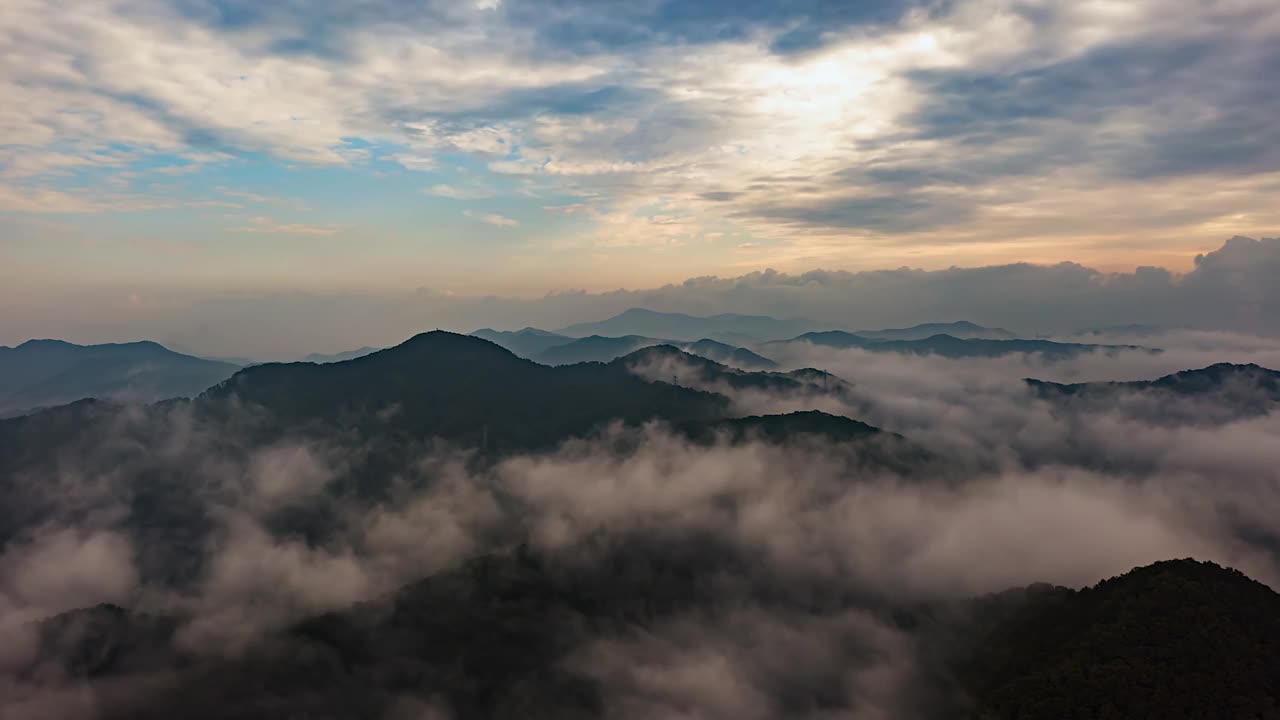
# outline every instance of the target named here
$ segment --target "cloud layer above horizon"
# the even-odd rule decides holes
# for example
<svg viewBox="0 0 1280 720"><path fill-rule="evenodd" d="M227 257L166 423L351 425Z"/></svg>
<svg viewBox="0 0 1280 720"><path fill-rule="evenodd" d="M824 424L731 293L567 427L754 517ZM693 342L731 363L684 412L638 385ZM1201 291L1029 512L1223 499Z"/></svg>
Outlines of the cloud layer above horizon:
<svg viewBox="0 0 1280 720"><path fill-rule="evenodd" d="M939 270L815 271L794 274L770 270L729 277L704 276L651 288L603 292L561 291L532 298L497 295L462 295L429 288L351 292L302 292L286 290L216 293L196 289L143 292L85 289L73 293L31 294L22 310L0 324L0 345L16 345L31 338L54 337L84 344L149 339L182 351L211 356L239 355L257 360L294 360L313 352L336 353L364 346L389 347L421 332L437 328L466 333L482 327L512 330L528 326L554 331L575 323L598 321L632 308L707 316L730 313L803 319L820 328L860 330L962 320L1008 329L1026 338L1041 335L1069 336L1077 332L1104 329L1136 345L1160 344L1141 335L1154 329L1201 331L1206 349L1237 346L1228 333L1280 338L1280 238L1234 237L1215 250L1196 256L1191 272L1179 273L1148 265L1131 272L1105 272L1076 263L1045 265L1024 263Z"/></svg>
<svg viewBox="0 0 1280 720"><path fill-rule="evenodd" d="M691 274L735 275L761 269L923 267L1073 260L1108 269L1150 264L1187 270L1197 250L1236 234L1266 236L1280 226L1273 200L1280 185L1279 8L1266 0L1201 3L1149 0L1056 4L1034 0L726 2L518 0L257 3L240 0L132 0L114 3L14 0L1 12L0 213L6 284L28 288L53 275L66 285L301 289L442 286L456 291L514 293L586 285L593 289L658 285Z"/></svg>

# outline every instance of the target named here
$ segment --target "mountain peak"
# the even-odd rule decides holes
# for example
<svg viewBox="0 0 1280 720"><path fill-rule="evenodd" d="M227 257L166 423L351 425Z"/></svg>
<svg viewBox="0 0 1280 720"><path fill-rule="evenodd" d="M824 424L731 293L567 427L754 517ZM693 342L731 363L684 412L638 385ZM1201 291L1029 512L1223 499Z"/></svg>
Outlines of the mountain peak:
<svg viewBox="0 0 1280 720"><path fill-rule="evenodd" d="M614 319L621 318L633 318L662 316L691 317L682 313L668 313L644 308L632 307L614 316Z"/></svg>
<svg viewBox="0 0 1280 720"><path fill-rule="evenodd" d="M84 347L67 341L57 339L30 339L18 345L13 349L30 349L53 348L69 348Z"/></svg>
<svg viewBox="0 0 1280 720"><path fill-rule="evenodd" d="M402 348L434 348L467 347L472 348L489 347L504 353L510 353L493 342L477 336L436 329L414 335L398 345L394 346L391 350Z"/></svg>

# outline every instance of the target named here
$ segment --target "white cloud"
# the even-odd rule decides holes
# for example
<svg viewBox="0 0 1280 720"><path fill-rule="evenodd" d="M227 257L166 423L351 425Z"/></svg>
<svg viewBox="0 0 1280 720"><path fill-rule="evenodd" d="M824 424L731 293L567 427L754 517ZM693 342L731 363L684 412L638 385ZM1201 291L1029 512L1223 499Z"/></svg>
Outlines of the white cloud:
<svg viewBox="0 0 1280 720"><path fill-rule="evenodd" d="M323 236L334 235L342 229L332 225L317 225L298 223L280 223L267 216L255 216L248 219L249 225L228 228L229 232L250 233Z"/></svg>
<svg viewBox="0 0 1280 720"><path fill-rule="evenodd" d="M513 219L497 213L480 213L469 210L464 210L464 216L475 219L488 224L503 227L514 227L519 225L519 222Z"/></svg>
<svg viewBox="0 0 1280 720"><path fill-rule="evenodd" d="M557 48L543 26L605 11L585 4L515 24L518 8L491 1L427 8L387 23L352 10L353 21L304 37L285 8L238 29L221 28L158 0L111 2L10 0L0 21L0 43L15 60L0 67L0 134L10 149L0 161L0 207L27 212L83 212L154 207L164 202L73 191L55 181L99 163L103 151L126 145L141 156L186 154L189 162L156 172L182 173L202 162L196 144L272 156L278 161L341 167L364 166L374 154L362 143L396 148L381 158L418 172L438 169L441 154L470 155L493 172L535 178L557 194L580 196L594 226L567 240L569 246L680 246L728 226L768 242L778 267L872 266L928 259L930 266L1001 261L1019 252L1039 260L1062 260L1068 243L1089 251L1086 261L1109 263L1157 252L1182 252L1220 235L1273 233L1280 216L1272 201L1280 175L1236 166L1267 163L1272 141L1260 119L1274 114L1263 85L1280 24L1280 12L1263 0L1170 9L1167 0L1075 5L968 0L877 27L829 28L823 46L793 55L774 53L768 43L788 28L761 26L758 33L672 47L660 43ZM1114 67L1134 69L1126 87L1087 82L1102 50L1115 51ZM1197 44L1222 50L1187 58L1186 69L1167 58ZM1077 94L1055 103L1045 87L1074 88ZM1173 169L1141 171L1155 157ZM313 52L281 52L289 44L312 45Z"/></svg>
<svg viewBox="0 0 1280 720"><path fill-rule="evenodd" d="M426 194L453 199L462 200L481 199L491 197L492 193L486 189L477 187L461 187L443 184L437 184L422 190Z"/></svg>

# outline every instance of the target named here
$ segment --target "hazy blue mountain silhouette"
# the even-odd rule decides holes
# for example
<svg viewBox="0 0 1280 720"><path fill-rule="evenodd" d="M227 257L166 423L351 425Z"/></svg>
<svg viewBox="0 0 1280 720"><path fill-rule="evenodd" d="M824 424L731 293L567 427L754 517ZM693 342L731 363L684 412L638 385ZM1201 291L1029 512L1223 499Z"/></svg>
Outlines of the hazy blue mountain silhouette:
<svg viewBox="0 0 1280 720"><path fill-rule="evenodd" d="M753 389L771 392L793 392L808 389L842 393L848 386L846 382L834 375L824 371L808 368L788 372L743 370L682 349L669 343L648 346L613 360L610 364L643 374L655 375L655 379L665 381L668 376L664 371L668 368L676 372L676 381L695 380L701 383L721 384L733 390ZM695 372L696 378L684 378L686 372Z"/></svg>
<svg viewBox="0 0 1280 720"><path fill-rule="evenodd" d="M1092 382L1066 384L1030 379L1025 381L1041 395L1047 397L1063 396L1108 398L1125 392L1158 392L1184 396L1230 393L1242 400L1251 399L1268 404L1280 401L1280 372L1252 364L1218 363L1201 369L1185 370L1150 381Z"/></svg>
<svg viewBox="0 0 1280 720"><path fill-rule="evenodd" d="M1157 424L1217 424L1271 413L1280 401L1280 373L1254 364L1220 363L1200 369L1182 371L1149 381L1097 382L1063 384L1032 379L1025 382L1036 396L1064 408L1116 412Z"/></svg>
<svg viewBox="0 0 1280 720"><path fill-rule="evenodd" d="M1008 340L1018 338L1016 334L1001 328L989 328L967 321L957 321L942 323L926 323L904 328L895 328L875 330L857 330L854 334L867 338L882 340L922 340L939 335L945 335L962 339Z"/></svg>
<svg viewBox="0 0 1280 720"><path fill-rule="evenodd" d="M779 366L776 362L751 350L710 339L704 338L691 343L681 343L677 346L689 353L703 357L720 363L751 371L758 370L771 370Z"/></svg>
<svg viewBox="0 0 1280 720"><path fill-rule="evenodd" d="M594 335L575 339L551 347L531 358L538 362L549 365L564 365L587 362L607 362L645 347L663 343L663 340L635 335L612 337Z"/></svg>
<svg viewBox="0 0 1280 720"><path fill-rule="evenodd" d="M499 345L524 358L533 359L545 351L553 347L571 342L575 338L531 327L527 327L516 331L498 331L487 328L474 331L471 335L482 338Z"/></svg>
<svg viewBox="0 0 1280 720"><path fill-rule="evenodd" d="M611 337L633 335L691 341L707 338L740 343L744 337L760 341L784 339L813 328L815 323L801 319L781 319L758 315L724 314L709 316L695 316L679 313L669 313L637 308L632 308L603 321L577 324L558 330L560 334L577 337L596 335Z"/></svg>
<svg viewBox="0 0 1280 720"><path fill-rule="evenodd" d="M957 338L949 335L936 335L920 340L879 340L848 332L836 330L806 333L784 342L803 343L836 348L857 348L873 352L899 353L919 355L934 355L951 358L988 358L1020 353L1035 353L1050 359L1061 359L1089 352L1114 352L1125 350L1159 352L1155 349L1126 345L1105 345L1066 343L1035 339L1018 339L1002 340Z"/></svg>
<svg viewBox="0 0 1280 720"><path fill-rule="evenodd" d="M549 348L531 358L541 363L552 365L562 365L585 362L608 362L646 347L665 345L677 347L689 353L746 370L765 370L778 367L775 362L752 351L705 338L693 342L689 342L632 335L620 337L591 336L572 340Z"/></svg>
<svg viewBox="0 0 1280 720"><path fill-rule="evenodd" d="M318 353L313 353L306 355L303 362L322 363L340 362L353 359L367 355L380 350L381 349L368 346L364 346L357 349L328 354Z"/></svg>
<svg viewBox="0 0 1280 720"><path fill-rule="evenodd" d="M240 368L236 365L185 355L148 341L115 344L79 345L59 340L31 340L16 347L0 347L0 415L10 415L38 408L64 404L85 398L97 398L138 403L148 403L167 398L193 396L228 377Z"/></svg>

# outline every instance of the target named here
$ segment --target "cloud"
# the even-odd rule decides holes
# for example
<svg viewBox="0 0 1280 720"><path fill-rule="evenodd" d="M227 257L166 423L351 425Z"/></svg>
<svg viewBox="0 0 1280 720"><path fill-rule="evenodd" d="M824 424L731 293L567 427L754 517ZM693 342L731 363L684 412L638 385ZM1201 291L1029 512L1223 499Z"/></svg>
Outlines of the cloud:
<svg viewBox="0 0 1280 720"><path fill-rule="evenodd" d="M96 532L65 528L40 532L28 542L9 546L0 560L6 568L5 605L37 611L45 616L73 608L93 605L102 602L126 602L135 588L137 572L134 566L132 544L127 536L108 531Z"/></svg>
<svg viewBox="0 0 1280 720"><path fill-rule="evenodd" d="M485 223L501 227L512 227L519 226L519 222L513 219L497 213L479 213L468 210L464 210L463 215L469 218L473 218Z"/></svg>
<svg viewBox="0 0 1280 720"><path fill-rule="evenodd" d="M157 294L169 310L136 317L107 312L108 299L95 297L78 303L74 317L56 311L57 304L30 303L40 321L17 319L0 331L0 343L14 345L33 337L55 335L71 340L101 342L127 337L153 337L207 353L294 358L319 348L393 345L425 328L440 327L466 332L479 327L556 329L577 322L597 321L633 307L701 315L736 313L808 318L826 329L869 329L964 319L1033 336L1043 333L1068 334L1081 329L1131 324L1280 336L1280 296L1272 279L1280 266L1280 240L1235 238L1203 256L1189 273L1177 274L1161 268L1143 267L1131 272L1105 272L1074 263L1039 265L1027 263L927 271L906 268L869 272L815 271L791 274L773 270L726 277L697 277L661 287L605 292L559 292L532 299L429 291L336 294L280 293L209 297L205 294ZM1132 336L1116 342L1145 345L1158 342Z"/></svg>
<svg viewBox="0 0 1280 720"><path fill-rule="evenodd" d="M793 616L750 609L732 610L713 618L678 618L651 631L598 640L573 660L584 673L604 683L608 716L627 720L657 717L738 718L742 719L808 716L814 705L827 704L834 717L879 718L900 717L911 708L907 692L913 673L910 640L867 613L847 612L824 616Z"/></svg>
<svg viewBox="0 0 1280 720"><path fill-rule="evenodd" d="M1276 10L1261 0L1169 12L1166 1L1146 0L1107 10L1097 6L1045 8L1002 3L804 2L776 8L766 3L588 3L406 4L392 1L251 10L235 3L145 0L106 6L67 1L52 19L41 2L18 2L0 29L23 62L7 64L0 81L8 106L0 124L9 145L3 162L18 167L60 166L83 181L95 156L122 146L144 158L263 155L277 162L352 169L385 160L419 172L437 169L443 156L463 156L495 173L519 175L593 207L599 223L584 233L595 243L650 230L644 207L662 204L664 215L693 218L665 244L691 242L728 224L774 243L781 258L813 258L845 264L918 256L984 262L1068 236L1097 258L1121 252L1113 243L1123 238L1130 257L1168 250L1168 237L1185 237L1180 250L1214 235L1269 232L1279 220L1268 202L1277 185L1273 132ZM116 203L70 203L67 176L0 179L3 206L26 212L100 211Z"/></svg>
<svg viewBox="0 0 1280 720"><path fill-rule="evenodd" d="M584 624L563 635L564 667L596 683L604 707L614 716L771 717L826 711L830 717L919 717L932 697L927 639L892 620L892 609L955 600L1040 580L1080 586L1154 560L1191 555L1233 565L1268 583L1280 578L1274 517L1280 510L1280 420L1274 415L1169 423L1179 412L1131 412L1124 399L1113 406L1062 408L1034 398L1020 381L1026 375L1095 379L1143 377L1198 358L1280 358L1280 344L1272 339L1184 331L1165 335L1167 352L1082 356L1051 365L1032 358L958 360L801 348L776 358L790 365L821 363L851 381L846 394L730 394L739 413L820 406L901 432L937 456L905 471L866 462L861 446L779 445L755 441L694 443L660 424L614 428L547 452L486 460L459 448L282 427L254 408L229 408L222 422L181 404L109 417L56 454L6 475L5 533L18 538L0 558L0 619L6 628L71 604L111 600L154 612L179 612L184 652L232 656L304 617L383 597L400 586L515 547L546 565L544 582L589 594L652 576L654 596L641 612Z"/></svg>
<svg viewBox="0 0 1280 720"><path fill-rule="evenodd" d="M300 235L326 236L338 233L341 228L330 225L313 225L301 223L280 223L267 216L257 216L249 218L250 225L228 228L229 232L250 233Z"/></svg>
<svg viewBox="0 0 1280 720"><path fill-rule="evenodd" d="M444 184L438 184L422 190L425 194L459 200L483 199L492 196L491 192L481 188L458 187Z"/></svg>
<svg viewBox="0 0 1280 720"><path fill-rule="evenodd" d="M301 209L305 209L305 204L299 198L279 197L225 187L216 187L214 191L224 196L248 203L274 205L292 205Z"/></svg>

